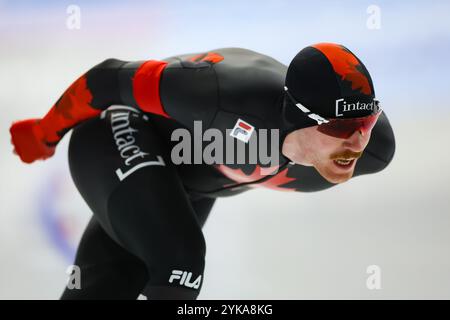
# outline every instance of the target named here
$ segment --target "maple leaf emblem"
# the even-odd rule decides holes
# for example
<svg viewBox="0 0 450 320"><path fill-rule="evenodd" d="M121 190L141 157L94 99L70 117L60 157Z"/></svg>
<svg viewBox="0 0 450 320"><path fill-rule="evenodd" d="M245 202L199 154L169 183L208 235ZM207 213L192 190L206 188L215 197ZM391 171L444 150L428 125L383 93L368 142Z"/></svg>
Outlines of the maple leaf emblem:
<svg viewBox="0 0 450 320"><path fill-rule="evenodd" d="M272 176L268 179L262 182L257 182L259 180L268 177L267 173L275 171L279 166L279 165L267 168L263 168L256 164L254 171L249 175L243 172L241 168L233 169L222 164L215 167L224 175L228 178L234 181L238 184L256 182L253 184L248 185L253 188L259 187L263 187L272 189L280 191L295 191L295 188L286 188L281 186L297 179L287 176L288 168L285 169ZM234 186L233 184L225 185L226 186Z"/></svg>
<svg viewBox="0 0 450 320"><path fill-rule="evenodd" d="M344 47L340 46L331 46L325 43L321 43L313 46L322 52L327 58L331 63L334 70L341 78L341 80L345 80L351 83L352 90L358 90L362 93L368 95L372 94L372 90L366 75L358 68L362 67L360 63L356 57Z"/></svg>

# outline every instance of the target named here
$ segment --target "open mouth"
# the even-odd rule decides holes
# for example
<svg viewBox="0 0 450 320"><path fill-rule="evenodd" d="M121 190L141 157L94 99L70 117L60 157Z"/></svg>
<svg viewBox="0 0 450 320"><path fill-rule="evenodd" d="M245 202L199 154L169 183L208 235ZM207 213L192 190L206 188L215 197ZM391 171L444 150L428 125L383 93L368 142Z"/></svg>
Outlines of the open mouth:
<svg viewBox="0 0 450 320"><path fill-rule="evenodd" d="M338 167L343 169L347 169L352 167L352 166L355 161L355 159L335 159L337 160L333 160L334 164Z"/></svg>

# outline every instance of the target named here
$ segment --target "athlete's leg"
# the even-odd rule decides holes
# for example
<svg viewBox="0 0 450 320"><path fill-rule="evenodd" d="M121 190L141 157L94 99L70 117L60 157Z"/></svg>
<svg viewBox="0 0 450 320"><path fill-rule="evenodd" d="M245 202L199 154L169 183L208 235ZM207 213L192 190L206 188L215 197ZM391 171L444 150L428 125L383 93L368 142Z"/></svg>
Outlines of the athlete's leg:
<svg viewBox="0 0 450 320"><path fill-rule="evenodd" d="M191 199L191 202L196 215L198 222L202 229L216 200L215 198L201 197L197 197L193 199Z"/></svg>
<svg viewBox="0 0 450 320"><path fill-rule="evenodd" d="M74 264L80 267L82 278L82 290L66 288L60 299L136 299L148 281L148 274L144 263L138 258L127 251L108 236L97 221L95 217L92 217L85 230L82 238L79 244ZM203 226L216 199L212 198L195 197L191 202L200 225Z"/></svg>
<svg viewBox="0 0 450 320"><path fill-rule="evenodd" d="M108 110L105 118L92 119L74 128L69 147L69 161L71 173L76 186L107 234L128 251L142 260L146 267L149 275L149 281L144 290L149 299L195 299L199 293L204 266L205 244L200 225L188 196L169 158L170 152L165 144L142 115L129 110Z"/></svg>
<svg viewBox="0 0 450 320"><path fill-rule="evenodd" d="M136 299L139 295L148 279L148 274L145 265L141 260L124 249L109 237L97 221L95 217L92 217L84 232L78 248L74 264L80 268L81 278L81 289L66 289L60 298L65 300L70 299Z"/></svg>

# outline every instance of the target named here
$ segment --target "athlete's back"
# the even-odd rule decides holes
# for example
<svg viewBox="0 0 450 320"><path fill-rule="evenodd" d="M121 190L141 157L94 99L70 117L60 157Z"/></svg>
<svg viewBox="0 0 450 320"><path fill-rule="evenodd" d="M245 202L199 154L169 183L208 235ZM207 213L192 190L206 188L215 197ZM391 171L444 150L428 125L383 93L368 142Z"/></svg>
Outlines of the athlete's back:
<svg viewBox="0 0 450 320"><path fill-rule="evenodd" d="M164 59L169 63L165 68L161 76L160 91L162 105L175 119L191 128L193 120L201 120L204 128L212 127L223 130L232 128L238 117L244 116L259 128L274 127L274 121L279 114L281 105L278 100L283 94L283 88L287 67L273 58L251 50L240 48L220 48L201 53L185 54Z"/></svg>

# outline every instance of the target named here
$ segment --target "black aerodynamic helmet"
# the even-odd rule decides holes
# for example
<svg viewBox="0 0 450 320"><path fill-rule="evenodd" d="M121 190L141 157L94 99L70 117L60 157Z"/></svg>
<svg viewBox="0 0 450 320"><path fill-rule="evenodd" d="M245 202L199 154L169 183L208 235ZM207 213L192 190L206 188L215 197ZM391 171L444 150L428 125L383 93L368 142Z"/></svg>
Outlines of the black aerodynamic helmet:
<svg viewBox="0 0 450 320"><path fill-rule="evenodd" d="M365 66L352 52L342 45L331 43L318 43L302 49L293 59L288 68L285 81L285 95L283 105L284 122L288 122L291 130L303 128L322 124L327 119L346 119L367 117L379 113L380 109L379 102L375 98L375 93L371 77Z"/></svg>

